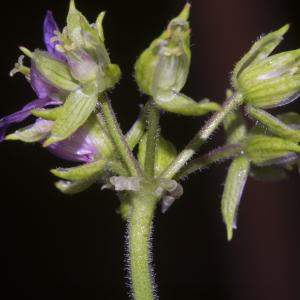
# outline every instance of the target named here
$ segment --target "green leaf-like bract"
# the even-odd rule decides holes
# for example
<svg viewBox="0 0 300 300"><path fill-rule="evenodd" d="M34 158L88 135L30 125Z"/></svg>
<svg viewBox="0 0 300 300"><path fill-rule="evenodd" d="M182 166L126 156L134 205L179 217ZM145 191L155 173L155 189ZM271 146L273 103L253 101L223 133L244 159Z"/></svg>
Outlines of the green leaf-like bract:
<svg viewBox="0 0 300 300"><path fill-rule="evenodd" d="M85 180L77 181L71 182L73 181L67 181L61 180L55 183L56 188L65 194L69 194L71 195L79 193L87 189L94 183L96 179L92 177L92 178L87 179Z"/></svg>
<svg viewBox="0 0 300 300"><path fill-rule="evenodd" d="M182 94L170 91L170 92L163 93L159 96L155 97L154 100L158 107L165 111L182 115L189 116L199 116L204 115L210 112L216 111L220 108L219 104L205 100L198 102L196 102L190 98Z"/></svg>
<svg viewBox="0 0 300 300"><path fill-rule="evenodd" d="M223 193L221 203L221 207L223 218L227 228L227 237L229 241L232 239L233 229L236 229L236 221L238 208L245 184L248 176L250 164L248 160L245 156L241 156L233 160L228 171L226 179Z"/></svg>
<svg viewBox="0 0 300 300"><path fill-rule="evenodd" d="M45 139L48 136L53 124L51 121L44 121L40 122L37 122L33 124L20 129L11 134L7 135L5 139L8 140L18 140L23 142L30 143L38 142Z"/></svg>
<svg viewBox="0 0 300 300"><path fill-rule="evenodd" d="M52 169L51 171L54 175L63 179L75 181L80 180L85 180L90 177L99 174L99 176L101 172L104 168L107 162L106 160L102 159L99 160L94 162L81 165L76 167L70 168L62 168Z"/></svg>

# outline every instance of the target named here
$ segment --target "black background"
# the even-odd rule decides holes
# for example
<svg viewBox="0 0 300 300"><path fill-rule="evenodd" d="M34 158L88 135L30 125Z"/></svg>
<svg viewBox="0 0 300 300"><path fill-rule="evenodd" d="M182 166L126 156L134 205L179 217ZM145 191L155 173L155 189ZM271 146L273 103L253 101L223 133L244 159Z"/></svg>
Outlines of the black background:
<svg viewBox="0 0 300 300"><path fill-rule="evenodd" d="M238 227L232 242L228 244L220 210L220 200L227 164L222 164L190 178L184 185L185 195L176 202L166 215L156 214L154 233L154 260L160 297L166 300L172 299L273 300L281 299L292 300L300 299L299 285L300 281L300 230L299 175L294 173L288 181L280 183L259 183L250 179L247 184L240 208ZM128 290L123 279L125 275L123 250L125 225L115 212L119 202L111 191L100 192L98 185L81 194L70 197L61 194L53 187L54 177L48 172L50 168L69 165L53 157L39 146L28 145L12 142L5 142L0 145L1 175L1 264L0 268L3 278L0 282L0 294L9 293L4 299L12 299L16 294L34 299L127 299ZM231 0L227 1L207 0L200 1L194 0L192 4L192 31L193 61L189 80L183 92L198 100L206 96L221 103L228 85L229 74L234 64L260 34L274 30L288 22L293 25L281 49L285 50L300 47L300 17L295 2L287 1ZM132 76L134 62L140 52L158 35L169 19L177 14L185 2L180 0L150 1L84 0L77 3L78 8L93 22L100 10L107 10L105 25L106 42L111 54L112 61L119 64L123 72L123 78L112 95L113 103L125 132L138 114L138 105L146 100L138 92ZM1 66L0 70L1 94L1 116L11 113L35 97L27 82L19 75L9 79L8 73L19 55L18 46L23 45L31 49L42 48L42 21L47 8L53 10L60 27L64 26L68 3L60 0L42 1L7 1L1 10ZM181 149L201 125L205 118L186 118L164 114L161 131ZM203 148L202 153L223 142L221 129L209 145ZM282 109L300 111L298 103Z"/></svg>

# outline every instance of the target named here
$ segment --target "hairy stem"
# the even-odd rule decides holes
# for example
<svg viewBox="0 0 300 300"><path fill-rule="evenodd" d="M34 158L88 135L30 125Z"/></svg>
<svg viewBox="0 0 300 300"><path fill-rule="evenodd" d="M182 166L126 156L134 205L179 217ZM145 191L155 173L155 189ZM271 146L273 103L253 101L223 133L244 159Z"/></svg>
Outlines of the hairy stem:
<svg viewBox="0 0 300 300"><path fill-rule="evenodd" d="M158 128L159 124L159 111L154 102L155 101L151 101L151 102L148 113L148 119L147 140L146 146L145 161L145 167L144 165L145 174L147 177L152 178L154 177L155 169L155 164L156 148L159 138L158 134L159 134Z"/></svg>
<svg viewBox="0 0 300 300"><path fill-rule="evenodd" d="M132 210L129 218L129 222L128 226L129 230L128 235L128 243L130 275L132 291L134 300L155 300L154 280L151 268L151 255L150 242L152 221L157 200L153 193L137 193L132 199Z"/></svg>
<svg viewBox="0 0 300 300"><path fill-rule="evenodd" d="M173 178L177 173L198 150L205 143L218 127L222 121L223 121L227 114L237 108L242 102L242 98L240 94L234 94L229 98L225 101L220 110L213 114L210 119L206 122L204 126L194 137L170 165L162 175L161 177L169 179Z"/></svg>
<svg viewBox="0 0 300 300"><path fill-rule="evenodd" d="M138 163L129 147L116 119L116 117L111 106L110 100L106 94L101 94L99 98L101 105L103 116L107 126L108 132L121 158L124 162L131 176L142 176L142 172L140 168Z"/></svg>
<svg viewBox="0 0 300 300"><path fill-rule="evenodd" d="M240 145L236 144L232 144L230 145L226 145L213 150L208 153L207 154L200 157L191 161L186 165L176 174L175 179L179 180L180 179L191 174L192 173L196 171L199 171L205 168L214 163L218 162L235 157L241 153L242 148Z"/></svg>

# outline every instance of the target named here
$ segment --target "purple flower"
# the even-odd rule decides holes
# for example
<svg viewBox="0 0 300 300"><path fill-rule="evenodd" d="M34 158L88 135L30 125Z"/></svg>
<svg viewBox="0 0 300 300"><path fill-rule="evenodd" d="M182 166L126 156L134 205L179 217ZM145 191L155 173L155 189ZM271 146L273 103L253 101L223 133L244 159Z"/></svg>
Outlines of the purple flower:
<svg viewBox="0 0 300 300"><path fill-rule="evenodd" d="M16 112L0 119L0 143L4 138L7 130L10 125L15 123L19 123L23 121L31 115L32 110L41 109L50 106L59 106L63 104L63 100L66 96L63 92L49 83L47 79L42 76L36 67L34 62L32 60L30 72L30 83L38 98L37 100L32 101ZM83 126L67 139L63 141L55 143L47 147L50 152L60 158L71 161L88 163L93 161L99 156L99 152L88 135L87 131ZM66 56L55 48L60 42L53 39L59 31L58 27L54 19L51 11L48 11L44 21L44 41L48 52L55 58L66 62ZM24 134L31 133L30 136L37 133L41 136L39 140L42 144L49 134L52 126L50 121L38 118L34 123L16 132L15 136L19 137L23 134L23 141L31 141L30 139L24 140Z"/></svg>
<svg viewBox="0 0 300 300"><path fill-rule="evenodd" d="M15 123L19 123L25 120L31 115L31 111L35 109L39 109L51 105L58 105L62 104L59 93L58 89L49 84L47 80L38 72L34 64L32 62L30 73L30 82L33 89L37 95L39 99L30 102L18 111L14 113L4 117L0 121L0 143L4 138L7 130L10 125ZM51 12L48 10L44 23L44 39L47 49L51 54L57 58L65 60L65 56L61 53L56 50L55 46L59 43L50 41L55 35L54 31L58 31L58 28Z"/></svg>
<svg viewBox="0 0 300 300"><path fill-rule="evenodd" d="M47 148L51 153L62 159L72 161L89 163L94 161L96 156L99 154L98 151L90 137L89 137L87 132L82 126L70 137L66 140L49 145Z"/></svg>

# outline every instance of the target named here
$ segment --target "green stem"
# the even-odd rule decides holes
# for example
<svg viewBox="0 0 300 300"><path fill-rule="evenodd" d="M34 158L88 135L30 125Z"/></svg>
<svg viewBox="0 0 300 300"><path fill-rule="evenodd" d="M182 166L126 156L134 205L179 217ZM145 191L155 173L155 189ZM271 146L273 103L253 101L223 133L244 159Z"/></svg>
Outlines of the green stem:
<svg viewBox="0 0 300 300"><path fill-rule="evenodd" d="M159 132L158 128L159 124L159 110L158 110L154 101L151 101L151 102L148 113L148 118L147 139L146 147L145 160L145 164L144 168L146 176L150 178L154 178L155 168L155 163L156 149L157 143L159 139Z"/></svg>
<svg viewBox="0 0 300 300"><path fill-rule="evenodd" d="M194 137L170 165L162 175L161 177L169 179L173 178L176 174L210 137L224 119L228 113L232 111L242 104L242 96L239 94L234 94L229 98L225 101L220 110L213 114L210 119L206 122L204 126Z"/></svg>
<svg viewBox="0 0 300 300"><path fill-rule="evenodd" d="M108 132L120 156L124 162L131 176L142 176L142 172L140 168L138 163L129 147L116 119L116 117L111 106L111 103L109 99L106 94L101 94L99 98L101 105L103 116L107 126Z"/></svg>
<svg viewBox="0 0 300 300"><path fill-rule="evenodd" d="M191 161L186 165L176 174L175 179L177 180L181 179L186 176L187 176L196 171L199 171L205 168L214 163L218 162L235 157L241 153L242 148L240 145L236 144L229 144L231 145L226 145L222 147L220 147L209 152L209 153Z"/></svg>
<svg viewBox="0 0 300 300"><path fill-rule="evenodd" d="M138 118L127 133L126 134L126 140L130 149L134 149L135 147L140 141L144 134L146 126L146 117L149 105L150 105L148 101L145 106L142 109Z"/></svg>
<svg viewBox="0 0 300 300"><path fill-rule="evenodd" d="M129 219L128 243L130 275L131 279L132 291L134 300L155 300L154 280L151 268L151 251L149 241L151 237L151 233L152 221L157 200L153 193L140 193L133 196L132 201L132 210Z"/></svg>

